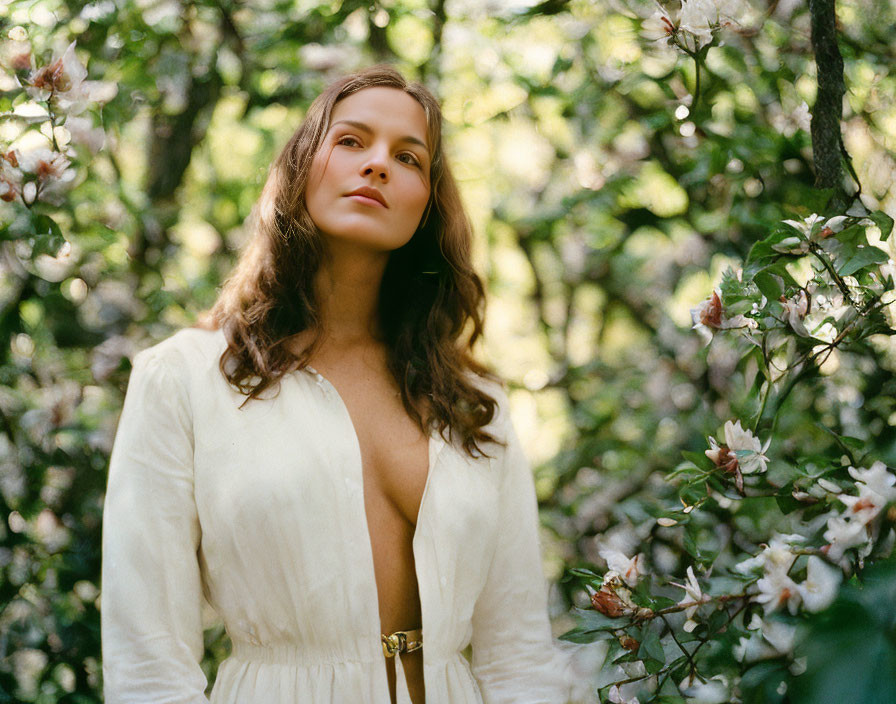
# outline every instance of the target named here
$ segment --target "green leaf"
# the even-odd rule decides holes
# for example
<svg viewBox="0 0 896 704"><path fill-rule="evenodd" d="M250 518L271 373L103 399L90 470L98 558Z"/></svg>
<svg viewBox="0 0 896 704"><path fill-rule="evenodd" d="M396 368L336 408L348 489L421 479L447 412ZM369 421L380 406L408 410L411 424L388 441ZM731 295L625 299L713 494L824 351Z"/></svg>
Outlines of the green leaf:
<svg viewBox="0 0 896 704"><path fill-rule="evenodd" d="M851 275L869 265L887 261L888 257L887 253L875 246L867 245L857 250L856 254L843 265L839 268L838 273L844 276Z"/></svg>
<svg viewBox="0 0 896 704"><path fill-rule="evenodd" d="M753 244L745 262L747 265L762 261L768 258L781 256L781 254L775 251L770 244L764 241L760 241ZM746 267L744 273L749 275L750 268Z"/></svg>
<svg viewBox="0 0 896 704"><path fill-rule="evenodd" d="M881 231L881 240L886 241L892 231L894 223L893 219L889 215L882 211L875 211L868 216L872 219Z"/></svg>
<svg viewBox="0 0 896 704"><path fill-rule="evenodd" d="M778 704L783 701L785 692L779 692L782 683L787 683L791 677L785 662L781 660L763 662L751 668L745 672L741 679L740 685L743 695L742 700L744 704ZM862 701L855 699L844 699L840 704L847 701Z"/></svg>
<svg viewBox="0 0 896 704"><path fill-rule="evenodd" d="M66 242L58 225L53 219L46 215L33 213L30 221L31 231L32 256L43 254L55 257Z"/></svg>
<svg viewBox="0 0 896 704"><path fill-rule="evenodd" d="M804 505L795 499L790 492L783 492L775 495L775 499L782 513L786 515L798 509Z"/></svg>
<svg viewBox="0 0 896 704"><path fill-rule="evenodd" d="M582 568L571 568L567 571L574 575L585 578L589 580L602 580L602 576L595 573L589 570Z"/></svg>
<svg viewBox="0 0 896 704"><path fill-rule="evenodd" d="M715 466L709 458L702 452L682 451L682 456L687 460L691 462L699 468L705 471L711 471L715 469Z"/></svg>
<svg viewBox="0 0 896 704"><path fill-rule="evenodd" d="M753 280L759 289L768 300L777 300L784 294L784 286L783 281L780 277L770 273L768 268L758 272L753 276Z"/></svg>
<svg viewBox="0 0 896 704"><path fill-rule="evenodd" d="M631 624L627 618L611 618L597 611L586 609L574 609L574 613L579 621L580 626L592 630L615 630Z"/></svg>
<svg viewBox="0 0 896 704"><path fill-rule="evenodd" d="M613 637L612 632L604 630L592 630L579 626L559 636L559 640L581 644L586 644L609 639Z"/></svg>
<svg viewBox="0 0 896 704"><path fill-rule="evenodd" d="M638 652L638 657L644 661L648 672L655 672L662 668L665 663L665 654L659 636L656 631L649 627L644 631Z"/></svg>

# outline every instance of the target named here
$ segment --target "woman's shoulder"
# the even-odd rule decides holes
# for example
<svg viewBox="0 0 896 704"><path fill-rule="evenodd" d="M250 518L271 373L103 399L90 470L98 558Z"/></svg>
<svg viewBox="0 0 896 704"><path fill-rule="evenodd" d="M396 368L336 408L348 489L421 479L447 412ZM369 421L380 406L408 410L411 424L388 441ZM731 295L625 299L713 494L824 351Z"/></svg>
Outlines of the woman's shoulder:
<svg viewBox="0 0 896 704"><path fill-rule="evenodd" d="M217 366L220 356L227 344L222 331L197 328L182 328L168 337L142 350L135 355L134 365L155 363L161 364L182 375L190 371Z"/></svg>
<svg viewBox="0 0 896 704"><path fill-rule="evenodd" d="M510 402L505 382L498 375L478 373L469 369L466 374L470 383L480 391L495 401L495 411L490 423L485 426L486 430L493 431L501 438L506 434L506 427L510 422Z"/></svg>

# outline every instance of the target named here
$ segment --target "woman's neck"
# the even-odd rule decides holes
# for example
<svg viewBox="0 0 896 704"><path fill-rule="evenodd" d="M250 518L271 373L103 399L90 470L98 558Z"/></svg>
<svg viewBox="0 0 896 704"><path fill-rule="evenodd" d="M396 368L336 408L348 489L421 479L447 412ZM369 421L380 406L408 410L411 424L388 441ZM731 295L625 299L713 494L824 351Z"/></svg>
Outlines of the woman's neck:
<svg viewBox="0 0 896 704"><path fill-rule="evenodd" d="M390 252L381 252L364 249L346 243L330 240L329 245L329 256L324 258L315 278L315 286L326 345L349 346L377 340L379 336L378 315L379 292L382 278Z"/></svg>

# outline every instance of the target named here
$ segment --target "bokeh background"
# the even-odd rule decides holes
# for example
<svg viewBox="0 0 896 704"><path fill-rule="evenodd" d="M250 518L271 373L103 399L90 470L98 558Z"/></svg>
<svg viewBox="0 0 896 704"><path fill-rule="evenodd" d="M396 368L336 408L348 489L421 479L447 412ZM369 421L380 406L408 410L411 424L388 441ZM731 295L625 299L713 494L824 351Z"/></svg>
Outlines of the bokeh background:
<svg viewBox="0 0 896 704"><path fill-rule="evenodd" d="M92 126L65 198L39 207L56 222L68 245L48 248L45 237L18 237L16 203L0 203L0 511L0 701L99 703L101 680L99 617L100 535L107 462L134 352L167 337L209 307L248 234L245 223L273 160L320 89L344 71L384 60L431 87L443 101L449 154L476 232L476 262L488 285L487 333L479 354L508 380L516 425L536 469L556 634L575 625L569 611L583 596L568 567L602 565L600 547L634 545L652 532L651 509L675 495L662 476L679 462L682 450L700 452L752 386L737 352L722 339L708 348L692 330L691 309L709 295L726 268L740 268L751 246L779 220L820 212L808 126L816 88L808 9L802 1L756 2L707 55L696 105L694 61L641 34L641 21L655 9L651 3L619 0L424 0L207 2L106 0L90 3L42 0L0 3L0 35L23 27L36 60L59 56L72 40L92 79L116 85L115 94L83 111ZM847 87L842 127L867 207L896 215L896 86L893 6L872 0L837 2ZM861 355L840 354L812 382L794 389L777 421L782 455L810 446L821 451L835 442L817 423L862 440L890 465L896 464L896 347L888 335L861 341ZM12 113L25 98L8 70L0 87L0 141L9 145L24 127ZM230 646L210 617L204 666L210 677ZM683 571L676 546L656 535L654 560L671 574Z"/></svg>

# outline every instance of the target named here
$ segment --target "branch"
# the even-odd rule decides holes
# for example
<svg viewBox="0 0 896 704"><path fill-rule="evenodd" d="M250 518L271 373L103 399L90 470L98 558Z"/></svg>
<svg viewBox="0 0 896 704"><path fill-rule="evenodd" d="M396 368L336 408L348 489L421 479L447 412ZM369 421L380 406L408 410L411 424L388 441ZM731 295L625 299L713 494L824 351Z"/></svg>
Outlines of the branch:
<svg viewBox="0 0 896 704"><path fill-rule="evenodd" d="M815 187L823 189L835 189L834 202L844 206L847 200L842 181L841 144L841 128L842 104L845 88L843 73L843 61L837 42L835 0L809 0L811 19L811 41L816 60L818 86L817 99L812 111L811 129L816 175Z"/></svg>

